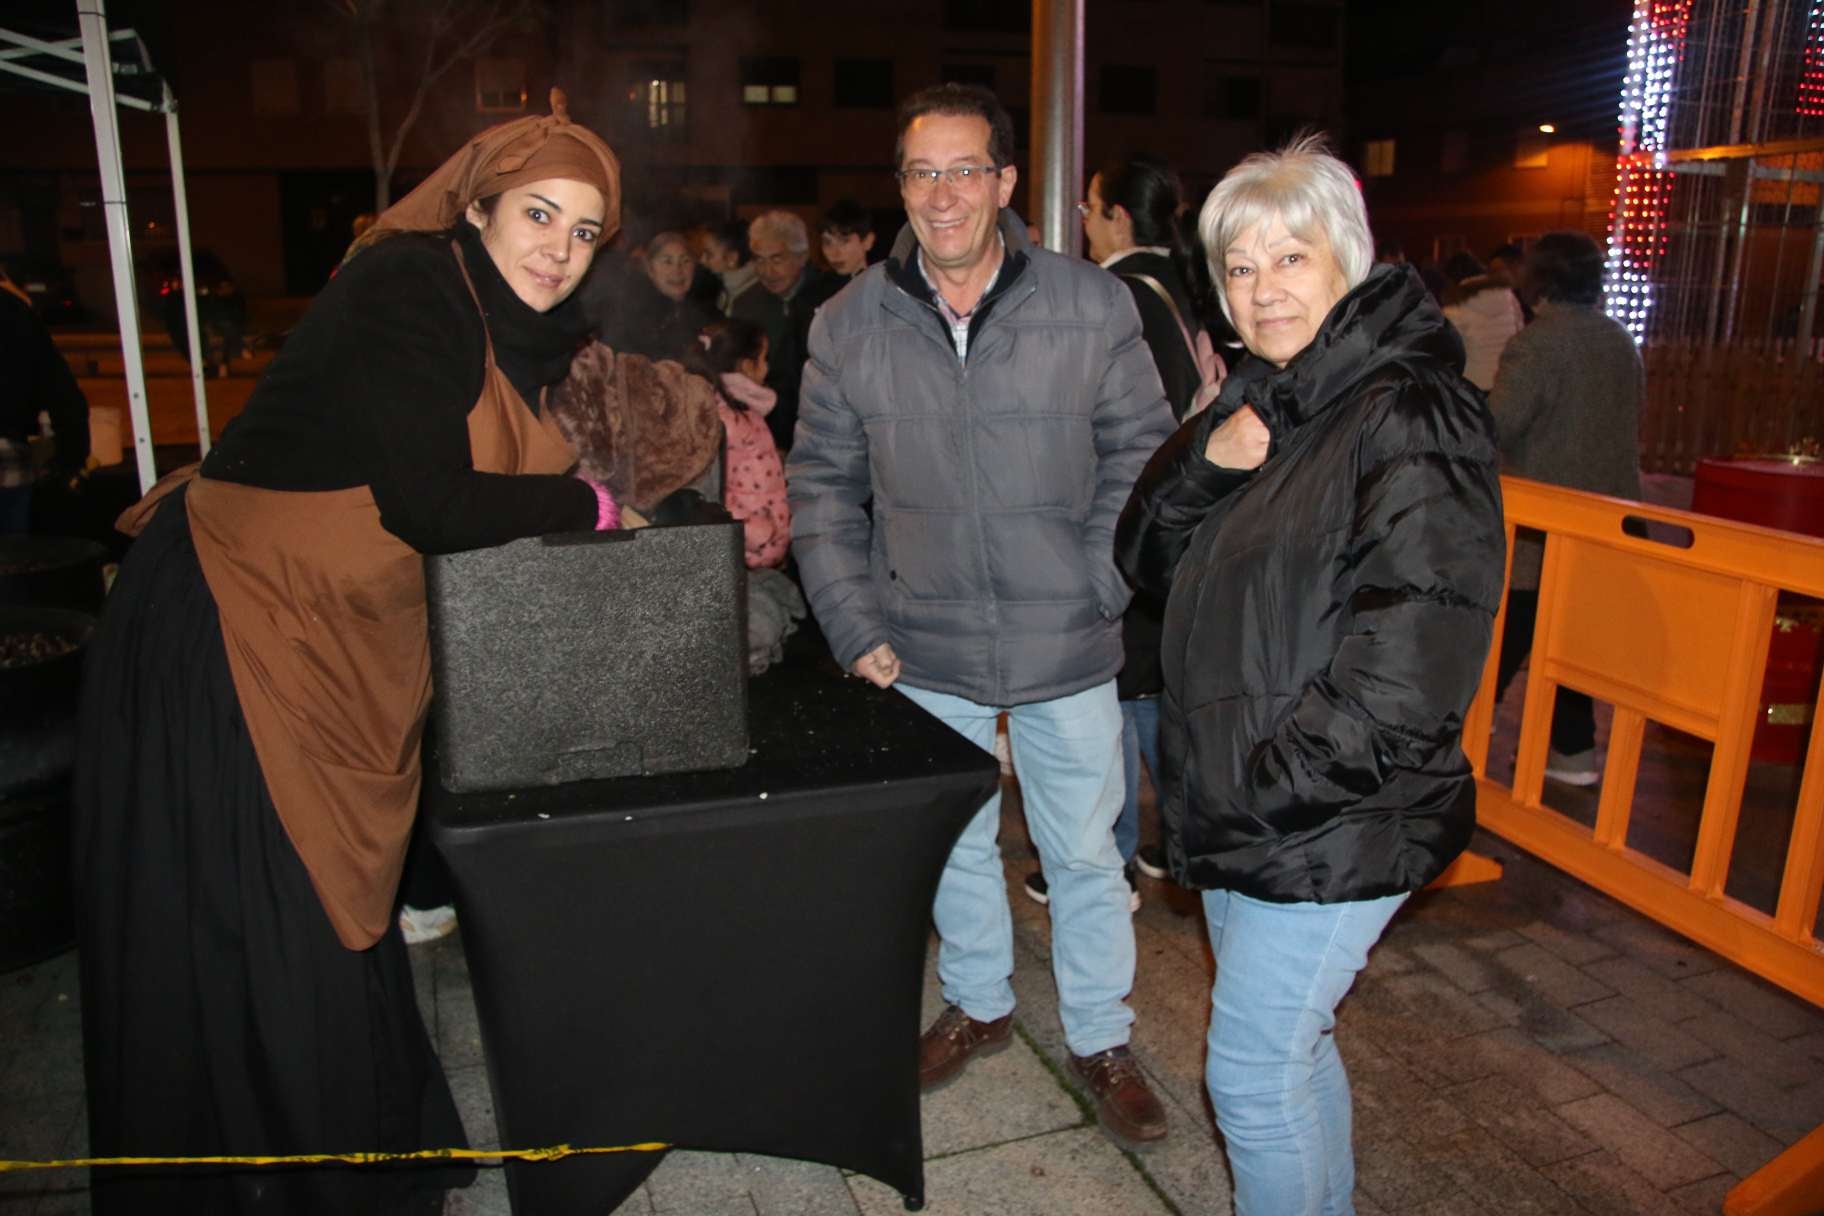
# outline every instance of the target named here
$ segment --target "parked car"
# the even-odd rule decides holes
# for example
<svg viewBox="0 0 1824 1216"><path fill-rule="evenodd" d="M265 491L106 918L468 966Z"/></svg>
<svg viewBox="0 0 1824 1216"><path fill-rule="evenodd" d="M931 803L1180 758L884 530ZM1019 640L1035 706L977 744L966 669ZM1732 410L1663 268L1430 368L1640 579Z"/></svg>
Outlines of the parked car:
<svg viewBox="0 0 1824 1216"><path fill-rule="evenodd" d="M54 262L29 258L8 258L7 263L13 283L28 296L40 318L48 325L78 322L86 319L86 311L76 291L74 276L68 269Z"/></svg>
<svg viewBox="0 0 1824 1216"><path fill-rule="evenodd" d="M228 362L245 354L246 302L224 262L209 249L193 250L193 266L197 292L198 323L206 367L219 369L225 375ZM188 361L190 354L184 314L184 287L179 256L174 248L158 258L155 264L158 314L178 353Z"/></svg>

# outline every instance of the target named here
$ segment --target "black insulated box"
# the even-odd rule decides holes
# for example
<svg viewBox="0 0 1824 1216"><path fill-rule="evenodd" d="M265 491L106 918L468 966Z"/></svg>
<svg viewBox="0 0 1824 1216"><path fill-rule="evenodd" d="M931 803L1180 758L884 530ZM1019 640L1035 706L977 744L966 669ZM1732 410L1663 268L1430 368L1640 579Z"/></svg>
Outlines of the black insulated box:
<svg viewBox="0 0 1824 1216"><path fill-rule="evenodd" d="M731 522L554 535L425 559L433 676L433 751L440 781L451 793L513 789L612 777L739 767L748 758L745 576L742 526Z"/></svg>

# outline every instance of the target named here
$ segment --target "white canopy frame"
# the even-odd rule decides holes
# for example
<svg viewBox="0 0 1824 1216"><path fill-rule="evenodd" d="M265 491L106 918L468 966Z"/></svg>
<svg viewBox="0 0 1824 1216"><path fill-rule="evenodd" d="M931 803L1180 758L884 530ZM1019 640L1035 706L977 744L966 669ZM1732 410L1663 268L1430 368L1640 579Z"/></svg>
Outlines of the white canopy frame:
<svg viewBox="0 0 1824 1216"><path fill-rule="evenodd" d="M137 471L142 493L156 480L133 265L131 227L119 135L118 106L164 113L171 169L193 393L200 448L205 455L211 446L207 402L177 101L167 82L157 76L143 42L133 30L108 31L104 0L75 0L79 36L52 42L0 27L0 71L89 97L102 186L102 197L120 332ZM115 92L116 75L157 82L158 101ZM113 57L114 44L122 44L128 53L119 63ZM83 69L79 77L70 65Z"/></svg>

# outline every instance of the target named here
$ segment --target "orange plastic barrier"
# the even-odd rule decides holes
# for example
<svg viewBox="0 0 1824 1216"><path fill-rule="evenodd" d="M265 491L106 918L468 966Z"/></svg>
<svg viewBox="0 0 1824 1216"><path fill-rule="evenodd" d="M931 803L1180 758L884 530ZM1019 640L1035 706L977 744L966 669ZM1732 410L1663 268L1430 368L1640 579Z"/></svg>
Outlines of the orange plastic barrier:
<svg viewBox="0 0 1824 1216"><path fill-rule="evenodd" d="M1824 948L1814 935L1824 883L1824 719L1813 696L1809 742L1775 910L1771 916L1725 894L1777 600L1781 590L1824 598L1824 540L1503 477L1510 552L1516 526L1547 533L1539 608L1511 789L1487 779L1497 653L1490 653L1483 683L1465 723L1465 746L1479 779L1478 817L1482 825L1665 925L1815 1004L1824 1004ZM1646 728L1649 719L1714 743L1690 873L1680 872L1628 846L1628 831ZM1553 697L1560 684L1588 694L1615 708L1593 829L1541 804ZM1824 1135L1813 1133L1731 1192L1730 1216L1768 1216L1789 1211L1824 1178ZM1630 518L1688 528L1693 541L1686 549L1623 531ZM1497 648L1505 620L1496 619Z"/></svg>

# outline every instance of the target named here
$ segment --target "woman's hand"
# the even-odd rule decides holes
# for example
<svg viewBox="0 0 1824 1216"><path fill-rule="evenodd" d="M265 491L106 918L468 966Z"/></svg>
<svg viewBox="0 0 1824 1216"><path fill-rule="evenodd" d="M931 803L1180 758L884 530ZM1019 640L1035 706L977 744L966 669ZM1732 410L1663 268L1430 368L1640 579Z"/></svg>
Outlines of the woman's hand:
<svg viewBox="0 0 1824 1216"><path fill-rule="evenodd" d="M1257 469L1264 462L1268 454L1271 438L1269 430L1251 407L1244 405L1213 431L1205 447L1204 454L1207 460L1221 468L1242 471Z"/></svg>
<svg viewBox="0 0 1824 1216"><path fill-rule="evenodd" d="M852 669L855 675L868 680L883 689L895 682L900 673L900 662L890 644L884 642L855 661Z"/></svg>

